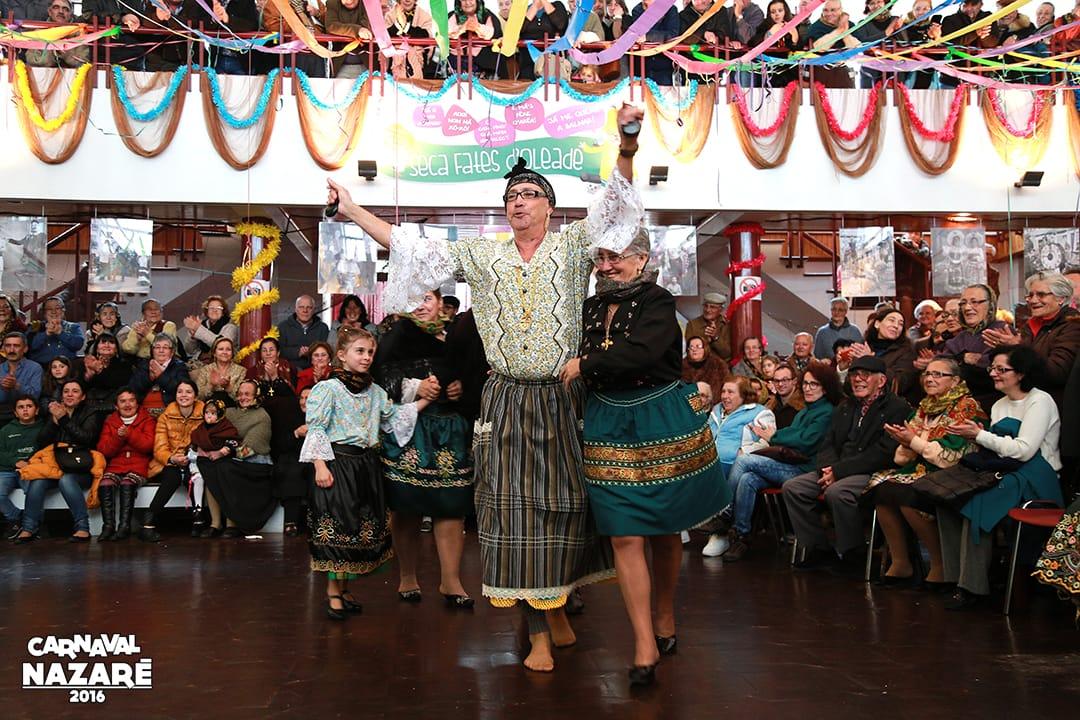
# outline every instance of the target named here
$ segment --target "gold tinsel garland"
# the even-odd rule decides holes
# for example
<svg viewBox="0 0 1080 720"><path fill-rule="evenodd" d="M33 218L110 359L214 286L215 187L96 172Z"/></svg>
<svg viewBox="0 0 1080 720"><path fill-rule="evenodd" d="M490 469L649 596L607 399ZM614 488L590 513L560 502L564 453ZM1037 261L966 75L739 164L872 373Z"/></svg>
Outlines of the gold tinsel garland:
<svg viewBox="0 0 1080 720"><path fill-rule="evenodd" d="M231 281L232 289L239 293L276 259L281 249L281 234L279 229L272 225L257 223L240 223L236 229L237 234L263 238L267 243L253 259L234 269ZM267 291L252 295L240 301L232 310L231 321L239 326L241 318L249 313L277 302L281 298L278 288L272 288ZM280 334L275 325L268 331L264 337L245 346L236 353L235 360L239 362L258 349L261 342L267 337L278 338Z"/></svg>

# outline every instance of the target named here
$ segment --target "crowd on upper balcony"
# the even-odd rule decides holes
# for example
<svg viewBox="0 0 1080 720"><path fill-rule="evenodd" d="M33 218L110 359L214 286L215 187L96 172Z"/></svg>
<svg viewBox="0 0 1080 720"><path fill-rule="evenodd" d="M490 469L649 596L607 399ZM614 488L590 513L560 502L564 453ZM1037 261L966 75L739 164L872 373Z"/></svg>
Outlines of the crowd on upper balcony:
<svg viewBox="0 0 1080 720"><path fill-rule="evenodd" d="M74 8L71 0L0 0L2 16L64 24L75 21L119 24L126 31L109 42L109 62L161 72L199 61L226 74L261 74L278 63L275 55L211 46L205 59L188 39L191 27L220 35L288 29L274 0L208 0L209 13L194 0L86 0ZM996 0L996 8L985 8L982 0L964 0L954 13L930 16L931 0L916 0L902 16L883 12L886 0L867 0L862 8L845 8L841 0L826 0L819 10L770 46L769 57L782 59L797 51L824 52L858 48L867 43L919 44L956 34L947 44L984 50L1000 47L1073 22L1080 14L1080 5L1059 17L1053 3L1032 1L1032 16L1015 11L967 33L961 31L1011 3L1007 0ZM492 50L491 41L502 37L510 10L511 1L455 0L448 18L449 37L454 47L447 62L438 63L434 43L435 23L428 9L415 0L381 1L390 37L428 41L409 46L407 53L389 58L388 70L397 77L435 78L466 71L485 78L530 80L542 74L587 83L614 80L631 72L626 58L600 66L582 64L565 54L534 59L524 45L508 57ZM380 61L372 58L372 28L362 0L289 0L288 5L311 33L363 41L357 50L329 62L305 52L290 60L311 76L355 77ZM777 34L794 15L788 0L772 0L760 6L751 0L732 0L704 22L685 42L715 56L733 56ZM654 1L646 0L630 7L625 0L598 0L576 39L577 47L597 49L620 38ZM541 45L566 34L576 0L530 0L519 40ZM672 6L640 40L658 44L680 36L713 7L713 0L685 0L681 10ZM733 83L781 85L809 74L809 69L771 62L755 73L742 68L730 72ZM840 64L814 67L814 78L831 87L868 86L880 79L881 73L866 69L859 71ZM1080 28L1068 28L1024 48L1025 53L1040 56L1080 49ZM664 55L653 55L644 60L644 75L662 85L685 83L689 76ZM62 52L26 51L26 61L33 65L77 66L90 58L88 47ZM956 78L928 69L901 74L911 87L956 86ZM1023 71L1000 71L1003 79L1049 82L1049 72ZM858 27L858 19L877 13L870 21Z"/></svg>

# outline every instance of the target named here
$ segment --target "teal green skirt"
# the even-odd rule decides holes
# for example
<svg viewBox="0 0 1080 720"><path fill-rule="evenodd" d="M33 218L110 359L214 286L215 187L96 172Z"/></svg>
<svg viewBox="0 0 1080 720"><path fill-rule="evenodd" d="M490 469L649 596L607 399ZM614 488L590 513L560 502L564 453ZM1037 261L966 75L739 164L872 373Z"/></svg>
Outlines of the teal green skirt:
<svg viewBox="0 0 1080 720"><path fill-rule="evenodd" d="M391 434L384 433L382 439L382 453L388 507L393 511L436 518L463 518L473 512L473 496L474 474L470 445L471 435L468 422L461 414L430 405L425 411L419 414L413 437L405 447L399 446Z"/></svg>
<svg viewBox="0 0 1080 720"><path fill-rule="evenodd" d="M599 532L608 536L642 536L672 534L694 526L715 515L722 507L724 485L712 434L708 425L709 403L697 393L696 385L674 382L667 386L614 392L591 392L588 398L584 418L584 462L587 492Z"/></svg>

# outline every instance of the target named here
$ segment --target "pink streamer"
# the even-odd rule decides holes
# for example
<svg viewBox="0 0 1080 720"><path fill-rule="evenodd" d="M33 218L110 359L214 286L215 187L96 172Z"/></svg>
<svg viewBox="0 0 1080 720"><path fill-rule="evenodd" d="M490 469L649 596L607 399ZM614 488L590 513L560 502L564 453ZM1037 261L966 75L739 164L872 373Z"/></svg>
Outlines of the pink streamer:
<svg viewBox="0 0 1080 720"><path fill-rule="evenodd" d="M407 51L407 47L396 48L393 44L388 31L380 0L363 0L369 23L375 41L383 55L390 57L404 55Z"/></svg>
<svg viewBox="0 0 1080 720"><path fill-rule="evenodd" d="M572 47L568 53L572 58L583 64L601 65L621 58L630 47L634 44L654 26L674 4L676 0L654 0L651 6L645 10L639 18L609 47L599 53L584 53Z"/></svg>
<svg viewBox="0 0 1080 720"><path fill-rule="evenodd" d="M692 74L716 74L737 63L747 63L762 54L785 37L788 33L811 15L826 0L813 0L808 6L802 9L776 33L762 40L762 42L739 57L718 63L692 60L676 53L665 50L664 54L675 63Z"/></svg>

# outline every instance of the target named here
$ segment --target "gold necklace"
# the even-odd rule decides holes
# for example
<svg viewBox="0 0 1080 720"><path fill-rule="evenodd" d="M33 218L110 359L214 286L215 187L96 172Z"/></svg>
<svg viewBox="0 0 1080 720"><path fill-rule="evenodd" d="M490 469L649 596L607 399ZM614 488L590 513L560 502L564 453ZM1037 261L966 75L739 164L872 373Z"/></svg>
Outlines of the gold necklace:
<svg viewBox="0 0 1080 720"><path fill-rule="evenodd" d="M610 332L612 321L618 309L618 304L608 304L605 326L605 337L600 345L601 349L606 351L608 349L614 344L610 337Z"/></svg>

